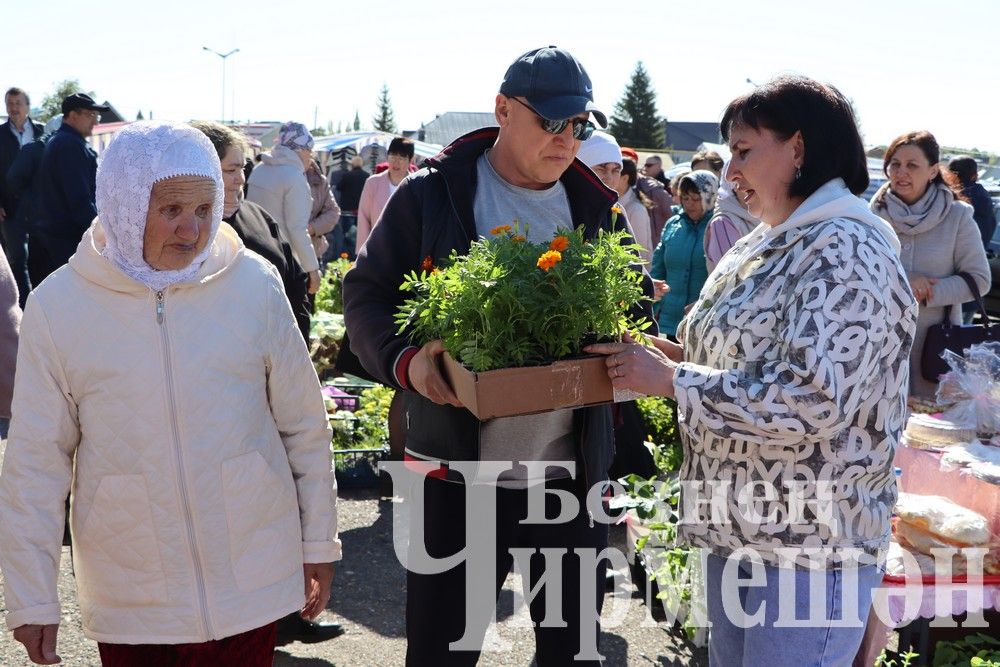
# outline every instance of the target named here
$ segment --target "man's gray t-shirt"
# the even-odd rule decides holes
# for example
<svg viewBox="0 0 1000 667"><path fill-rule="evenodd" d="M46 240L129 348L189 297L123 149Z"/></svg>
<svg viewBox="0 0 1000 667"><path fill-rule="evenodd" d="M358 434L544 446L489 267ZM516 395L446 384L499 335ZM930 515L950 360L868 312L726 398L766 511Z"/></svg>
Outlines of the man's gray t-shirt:
<svg viewBox="0 0 1000 667"><path fill-rule="evenodd" d="M477 185L474 200L474 215L479 236L489 238L492 229L518 221L521 233L534 243L549 242L558 228L573 229L568 198L563 183L557 182L547 190L531 190L509 184L499 176L489 161L487 152L477 160ZM576 449L572 437L572 408L542 414L494 419L483 423L480 435L480 459L496 461L574 461ZM541 477L529 478L526 467L516 466L513 470L500 474L500 486L519 488L544 481ZM548 469L547 478L567 477L568 473L561 469Z"/></svg>

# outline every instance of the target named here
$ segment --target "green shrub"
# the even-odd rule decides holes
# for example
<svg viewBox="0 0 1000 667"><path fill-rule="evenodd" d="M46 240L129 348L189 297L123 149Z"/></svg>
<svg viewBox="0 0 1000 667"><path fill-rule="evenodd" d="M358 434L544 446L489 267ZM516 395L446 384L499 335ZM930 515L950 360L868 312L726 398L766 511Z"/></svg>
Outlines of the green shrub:
<svg viewBox="0 0 1000 667"><path fill-rule="evenodd" d="M996 667L1000 667L1000 639L981 633L977 633L954 641L942 641L937 643L934 648L933 667Z"/></svg>
<svg viewBox="0 0 1000 667"><path fill-rule="evenodd" d="M636 400L637 406L649 431L647 438L649 442L654 443L655 447L653 451L654 461L658 470L665 472L679 471L683 458L682 448L677 423L676 401L665 397L644 397Z"/></svg>

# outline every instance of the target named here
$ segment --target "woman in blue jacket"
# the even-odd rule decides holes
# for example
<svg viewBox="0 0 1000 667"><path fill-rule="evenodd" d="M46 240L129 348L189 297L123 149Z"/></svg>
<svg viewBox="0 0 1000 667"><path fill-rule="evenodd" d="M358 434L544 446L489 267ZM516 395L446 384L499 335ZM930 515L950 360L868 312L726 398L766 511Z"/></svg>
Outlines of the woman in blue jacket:
<svg viewBox="0 0 1000 667"><path fill-rule="evenodd" d="M653 252L650 273L654 279L665 280L671 290L659 301L658 325L661 332L673 338L684 315L684 308L696 300L708 276L704 251L704 234L713 213L718 191L718 180L712 172L699 170L690 173L681 178L678 187L682 211L669 219L664 226L659 243Z"/></svg>

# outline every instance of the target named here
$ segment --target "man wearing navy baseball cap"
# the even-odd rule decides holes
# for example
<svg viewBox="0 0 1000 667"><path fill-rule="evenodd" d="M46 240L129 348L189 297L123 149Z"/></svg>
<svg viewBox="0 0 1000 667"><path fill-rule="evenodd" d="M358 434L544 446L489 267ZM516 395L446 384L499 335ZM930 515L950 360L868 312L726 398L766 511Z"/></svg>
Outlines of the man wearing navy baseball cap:
<svg viewBox="0 0 1000 667"><path fill-rule="evenodd" d="M64 98L61 107L63 115L62 124L46 144L38 175L42 206L42 215L37 223L37 234L48 255L47 275L67 262L97 214L95 201L96 185L97 155L87 141L101 117L100 112L108 111L111 107L99 104L85 93L74 93Z"/></svg>
<svg viewBox="0 0 1000 667"><path fill-rule="evenodd" d="M550 242L559 228L583 227L586 237L625 228L625 218L611 213L618 196L575 158L581 144L606 117L594 104L591 80L581 64L568 51L552 46L525 52L507 69L494 102L498 127L483 128L459 138L398 185L344 283L345 316L351 347L367 370L380 381L406 392L409 427L405 451L408 464L421 469L417 480L393 479L399 493L421 489L401 505L410 512L409 543L395 545L407 569L407 665L475 665L501 587L517 554L535 627L537 661L539 665L599 664L597 638L606 567L607 526L585 509L587 491L599 500L613 455L611 408L607 405L480 421L463 407L439 369L442 341L412 347L407 331L399 333L394 317L405 296L398 288L406 276L429 261L437 265L454 251L467 253L471 242L517 220L531 242ZM389 468L395 477L407 474L405 465ZM647 301L641 314L652 320ZM651 282L644 277L647 294L652 295ZM541 504L546 517L537 521ZM496 504L482 505L485 496ZM536 555L522 563L525 553Z"/></svg>

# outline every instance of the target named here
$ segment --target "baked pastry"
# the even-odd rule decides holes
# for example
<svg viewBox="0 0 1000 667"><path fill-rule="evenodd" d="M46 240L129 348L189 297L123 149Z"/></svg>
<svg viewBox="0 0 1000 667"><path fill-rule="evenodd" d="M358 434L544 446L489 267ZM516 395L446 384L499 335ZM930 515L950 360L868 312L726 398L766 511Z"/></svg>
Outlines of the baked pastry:
<svg viewBox="0 0 1000 667"><path fill-rule="evenodd" d="M915 448L932 449L943 448L957 444L972 442L977 440L975 428L965 428L957 424L925 414L911 414L907 422L903 436L907 445Z"/></svg>
<svg viewBox="0 0 1000 667"><path fill-rule="evenodd" d="M953 546L982 546L988 544L992 537L988 522L983 515L963 507L944 497L900 493L895 508L899 520L923 529Z"/></svg>

